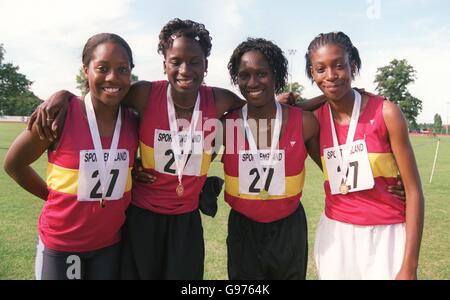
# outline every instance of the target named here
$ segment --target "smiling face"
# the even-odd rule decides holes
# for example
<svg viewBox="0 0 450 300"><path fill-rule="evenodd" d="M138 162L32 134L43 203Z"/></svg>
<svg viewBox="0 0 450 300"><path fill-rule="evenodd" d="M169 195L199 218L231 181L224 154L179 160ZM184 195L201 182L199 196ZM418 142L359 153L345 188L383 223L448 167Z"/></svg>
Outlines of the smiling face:
<svg viewBox="0 0 450 300"><path fill-rule="evenodd" d="M184 37L178 37L173 42L172 47L166 50L164 65L164 68L170 83L173 89L173 92L183 94L197 94L199 88L203 82L204 74L207 69L207 61L201 47L198 42L190 38Z"/></svg>
<svg viewBox="0 0 450 300"><path fill-rule="evenodd" d="M275 81L272 69L264 55L260 51L252 50L243 54L241 58L237 74L237 83L241 93L250 105L257 107L261 107L274 101L275 87Z"/></svg>
<svg viewBox="0 0 450 300"><path fill-rule="evenodd" d="M351 63L349 59L349 54L337 45L331 43L322 46L318 48L311 53L311 74L314 81L327 98L334 101L342 99L347 94L351 88L352 75L355 67Z"/></svg>
<svg viewBox="0 0 450 300"><path fill-rule="evenodd" d="M124 48L119 44L112 42L106 42L101 44L100 44L93 50L91 59L88 66L83 67L88 81L91 97L98 100L104 104L110 106L117 106L129 90L131 82L131 70L129 58Z"/></svg>

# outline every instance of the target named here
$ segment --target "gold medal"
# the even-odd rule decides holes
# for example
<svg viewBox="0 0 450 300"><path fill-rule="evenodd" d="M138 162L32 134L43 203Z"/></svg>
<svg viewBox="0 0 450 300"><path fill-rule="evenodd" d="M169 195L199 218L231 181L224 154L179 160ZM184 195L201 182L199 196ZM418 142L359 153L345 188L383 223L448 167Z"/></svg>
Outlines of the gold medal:
<svg viewBox="0 0 450 300"><path fill-rule="evenodd" d="M182 184L180 183L179 183L176 189L176 193L178 197L182 197L184 193L184 188Z"/></svg>
<svg viewBox="0 0 450 300"><path fill-rule="evenodd" d="M259 196L262 200L267 200L269 197L270 196L267 190L264 189L260 191Z"/></svg>
<svg viewBox="0 0 450 300"><path fill-rule="evenodd" d="M340 193L344 195L348 193L349 191L349 189L346 183L344 182L342 183L341 184L339 188Z"/></svg>
<svg viewBox="0 0 450 300"><path fill-rule="evenodd" d="M99 204L100 202L100 207L103 208L105 207L105 201L102 197L102 199L100 199Z"/></svg>

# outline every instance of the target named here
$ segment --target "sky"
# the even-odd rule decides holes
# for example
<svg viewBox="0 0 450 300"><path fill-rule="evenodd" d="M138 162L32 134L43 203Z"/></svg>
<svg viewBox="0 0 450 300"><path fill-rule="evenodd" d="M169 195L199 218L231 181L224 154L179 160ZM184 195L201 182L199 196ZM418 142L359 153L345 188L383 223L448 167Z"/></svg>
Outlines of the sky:
<svg viewBox="0 0 450 300"><path fill-rule="evenodd" d="M33 81L32 90L40 99L46 99L57 90L66 89L78 94L75 78L81 66L81 54L84 44L90 36L100 32L111 32L121 35L132 47L136 67L132 72L142 80L158 80L165 79L163 72L163 58L157 53L158 35L162 27L172 18L189 19L205 24L213 39L206 84L239 91L230 82L227 66L228 59L236 46L248 37L262 37L273 41L285 52L290 64L291 80L305 86L304 97L314 97L320 92L305 76L305 62L304 55L311 40L321 32L342 31L347 34L358 49L362 60L361 74L355 79L354 85L375 92L374 80L377 68L388 65L393 59L406 59L417 72L415 82L408 87L412 95L423 101L423 109L418 118L418 122L432 122L436 113L440 114L444 124L448 124L450 116L450 94L444 89L450 85L450 0L349 0L345 1L319 0L207 0L166 0L162 1L126 0L0 0L0 42L6 49L5 60L19 66L19 71ZM289 55L289 49L296 50L295 54Z"/></svg>

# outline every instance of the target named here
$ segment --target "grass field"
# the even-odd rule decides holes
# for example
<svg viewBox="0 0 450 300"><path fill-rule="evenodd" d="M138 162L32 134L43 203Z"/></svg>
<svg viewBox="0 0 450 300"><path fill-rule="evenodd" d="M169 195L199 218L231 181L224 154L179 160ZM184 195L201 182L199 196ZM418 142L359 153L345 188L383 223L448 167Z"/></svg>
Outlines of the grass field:
<svg viewBox="0 0 450 300"><path fill-rule="evenodd" d="M430 137L411 137L415 151L421 175L425 198L425 225L421 251L419 270L419 279L450 279L450 138L442 137L440 141L440 146L435 173L431 185L429 180L436 147L437 139ZM1 167L0 174L0 279L34 279L34 269L35 244L37 237L37 220L42 205L42 201L25 192L9 178ZM226 262L226 248L227 220L229 208L220 197L219 204L219 210L215 218L203 217L203 222L206 246L205 279L227 279ZM324 196L322 188L322 177L317 167L308 158L306 181L302 200L308 217L309 235L309 252L308 279L317 279L312 254L315 229L324 205ZM0 123L0 159L2 163L8 147L16 135L24 128L24 124L14 124ZM221 163L214 161L209 174L223 176ZM41 174L45 174L45 155L33 165Z"/></svg>

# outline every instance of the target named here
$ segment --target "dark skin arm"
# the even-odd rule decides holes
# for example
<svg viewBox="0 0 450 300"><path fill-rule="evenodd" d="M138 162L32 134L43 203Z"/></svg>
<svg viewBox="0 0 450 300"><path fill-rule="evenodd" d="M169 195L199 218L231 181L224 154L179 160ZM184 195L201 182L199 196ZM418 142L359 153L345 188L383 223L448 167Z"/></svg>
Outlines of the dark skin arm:
<svg viewBox="0 0 450 300"><path fill-rule="evenodd" d="M234 93L226 89L214 87L213 90L214 97L217 114L217 119L219 119L227 112L238 109L242 108L247 102L243 100Z"/></svg>
<svg viewBox="0 0 450 300"><path fill-rule="evenodd" d="M405 201L405 189L402 179L399 173L397 176L397 184L392 186L393 185L388 186L388 191L396 197L404 201Z"/></svg>
<svg viewBox="0 0 450 300"><path fill-rule="evenodd" d="M317 109L324 104L327 100L324 95L320 95L316 97L303 101L298 102L299 97L300 99L300 94L292 92L280 93L282 94L277 95L277 101L284 104L293 105L298 107L305 111L313 111ZM364 95L371 96L375 96L361 88L354 88L359 92Z"/></svg>
<svg viewBox="0 0 450 300"><path fill-rule="evenodd" d="M37 123L37 132L41 139L47 139L51 141L55 140L59 131L63 126L68 105L70 98L76 96L69 91L65 90L61 90L52 95L33 112L28 123L27 128L29 131ZM144 112L148 97L151 90L151 82L147 81L139 81L133 83L125 98L122 100L124 104L132 108L140 114Z"/></svg>
<svg viewBox="0 0 450 300"><path fill-rule="evenodd" d="M75 95L65 90L61 90L50 96L50 98L37 107L30 117L27 127L28 130L32 130L35 124L38 135L42 140L54 141L60 132L63 126L68 105L69 99Z"/></svg>
<svg viewBox="0 0 450 300"><path fill-rule="evenodd" d="M156 177L156 176L145 171L143 167L142 161L140 157L136 158L135 157L134 167L133 165L132 173L132 177L133 179L142 183L146 183L150 184L155 182L157 178Z"/></svg>
<svg viewBox="0 0 450 300"><path fill-rule="evenodd" d="M236 95L236 94L228 90L220 88L215 87L213 89L218 118L222 117L225 112L227 112L242 108L247 102ZM294 105L304 110L308 111L312 111L316 109L325 103L326 99L323 95L312 98L308 100L297 103L295 100L300 96L293 93L282 93L276 97L277 101L283 104Z"/></svg>
<svg viewBox="0 0 450 300"><path fill-rule="evenodd" d="M424 198L421 186L421 182L414 154L409 138L407 124L406 120L398 106L386 100L383 106L383 116L388 130L391 147L404 184L406 195L406 235L405 250L402 265L400 270L395 279L417 279L417 270L419 258L420 245L422 236L424 219Z"/></svg>
<svg viewBox="0 0 450 300"><path fill-rule="evenodd" d="M133 82L128 92L125 97L122 101L123 104L134 109L140 115L144 113L147 103L151 91L152 83L149 81L136 81L138 82Z"/></svg>
<svg viewBox="0 0 450 300"><path fill-rule="evenodd" d="M326 98L322 95L309 99L305 101L297 102L300 96L301 95L296 93L290 92L286 93L284 93L277 95L277 101L284 104L297 106L298 107L305 111L314 111L326 102Z"/></svg>
<svg viewBox="0 0 450 300"><path fill-rule="evenodd" d="M303 111L303 136L305 145L307 149L309 155L321 170L322 168L320 153L320 142L319 137L320 131L319 124L317 120L311 112L307 111Z"/></svg>
<svg viewBox="0 0 450 300"><path fill-rule="evenodd" d="M122 101L125 105L133 108L140 116L144 113L151 90L151 82L147 81L138 81L133 83L129 91L125 97ZM133 179L143 183L154 183L156 180L156 176L144 171L141 158L137 157L134 164L132 171L132 177Z"/></svg>
<svg viewBox="0 0 450 300"><path fill-rule="evenodd" d="M5 157L4 168L7 174L11 177L23 188L32 194L46 201L48 196L47 184L30 165L40 157L50 146L52 142L47 139L41 139L37 131L37 126L33 126L32 130L24 130L15 140L9 149Z"/></svg>

